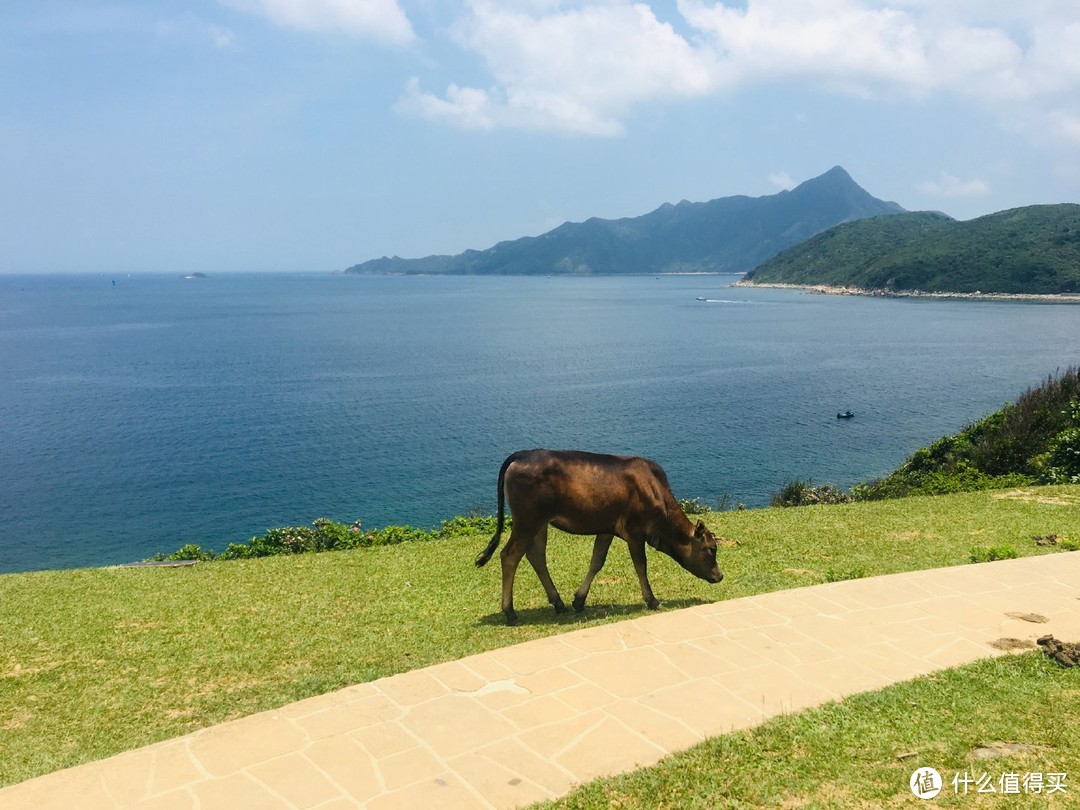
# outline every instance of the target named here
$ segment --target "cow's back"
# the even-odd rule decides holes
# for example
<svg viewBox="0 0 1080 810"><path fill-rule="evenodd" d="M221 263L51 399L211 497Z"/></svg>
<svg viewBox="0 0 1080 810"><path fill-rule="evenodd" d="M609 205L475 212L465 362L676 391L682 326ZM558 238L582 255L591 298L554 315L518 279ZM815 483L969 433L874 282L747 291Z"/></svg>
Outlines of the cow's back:
<svg viewBox="0 0 1080 810"><path fill-rule="evenodd" d="M590 534L613 533L623 535L628 522L644 527L664 517L675 504L663 470L657 463L640 457L605 455L578 451L537 450L515 452L505 474L506 499L515 520L537 525L551 523L571 533Z"/></svg>

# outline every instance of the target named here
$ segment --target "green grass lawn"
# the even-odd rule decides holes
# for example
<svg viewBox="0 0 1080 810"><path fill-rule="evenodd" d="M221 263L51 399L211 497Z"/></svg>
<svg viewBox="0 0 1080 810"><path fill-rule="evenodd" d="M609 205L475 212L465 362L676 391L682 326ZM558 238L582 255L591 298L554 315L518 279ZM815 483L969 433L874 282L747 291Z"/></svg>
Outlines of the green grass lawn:
<svg viewBox="0 0 1080 810"><path fill-rule="evenodd" d="M646 613L627 553L616 545L594 586L585 613L555 616L528 565L520 567L515 597L521 625L505 628L499 605L498 563L477 570L472 562L487 536L350 551L201 564L188 569L85 569L0 576L4 622L0 623L0 784L8 784L344 686L517 642ZM740 544L720 551L726 581L713 587L692 577L667 558L649 551L653 588L667 609L844 578L967 563L972 548L1012 544L1021 555L1058 552L1035 546L1031 536L1051 534L1080 540L1080 486L1033 489L1030 496L1006 497L987 492L828 507L719 513L706 516L710 527ZM587 568L591 542L553 535L549 550L552 575L567 600Z"/></svg>

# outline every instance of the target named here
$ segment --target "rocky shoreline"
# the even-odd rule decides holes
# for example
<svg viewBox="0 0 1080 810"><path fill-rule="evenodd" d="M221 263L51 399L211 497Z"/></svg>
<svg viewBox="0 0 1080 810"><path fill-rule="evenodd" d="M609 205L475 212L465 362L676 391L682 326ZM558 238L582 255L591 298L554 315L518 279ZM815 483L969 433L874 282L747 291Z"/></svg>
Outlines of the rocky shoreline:
<svg viewBox="0 0 1080 810"><path fill-rule="evenodd" d="M813 294L836 295L852 295L878 297L903 298L964 299L990 301L1024 301L1046 303L1059 303L1080 304L1080 293L1050 294L936 292L913 290L896 290L874 289L819 284L815 285L757 282L750 280L741 280L731 286L802 290Z"/></svg>

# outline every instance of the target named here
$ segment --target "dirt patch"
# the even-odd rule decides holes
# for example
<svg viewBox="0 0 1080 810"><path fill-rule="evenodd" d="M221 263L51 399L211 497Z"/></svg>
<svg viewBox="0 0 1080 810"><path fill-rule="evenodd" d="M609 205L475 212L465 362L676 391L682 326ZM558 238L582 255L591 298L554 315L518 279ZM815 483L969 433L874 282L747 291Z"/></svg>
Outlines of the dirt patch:
<svg viewBox="0 0 1080 810"><path fill-rule="evenodd" d="M1000 638L989 643L989 646L995 649L1007 652L1012 652L1035 649L1036 645L1032 642L1028 640L1012 638Z"/></svg>
<svg viewBox="0 0 1080 810"><path fill-rule="evenodd" d="M1067 506L1080 505L1080 496L1063 493L1052 495L1047 495L1035 489L1019 489L992 493L991 497L996 500L1009 499L1050 505Z"/></svg>
<svg viewBox="0 0 1080 810"><path fill-rule="evenodd" d="M1011 618L1031 623L1046 623L1050 620L1041 614L1013 612L1009 612L1005 614Z"/></svg>
<svg viewBox="0 0 1080 810"><path fill-rule="evenodd" d="M991 759L1006 756L1033 754L1039 751L1039 747L1031 744L1021 743L993 742L973 750L970 755L973 759L980 760Z"/></svg>
<svg viewBox="0 0 1080 810"><path fill-rule="evenodd" d="M807 569L799 568L784 568L783 573L795 575L806 575L819 576L818 572Z"/></svg>
<svg viewBox="0 0 1080 810"><path fill-rule="evenodd" d="M1069 667L1080 665L1080 644L1062 642L1056 639L1051 634L1038 639L1037 644L1043 648L1044 653L1062 666Z"/></svg>
<svg viewBox="0 0 1080 810"><path fill-rule="evenodd" d="M1041 535L1032 536L1036 546L1043 547L1055 546L1058 545L1058 538L1056 534L1050 534L1046 535Z"/></svg>

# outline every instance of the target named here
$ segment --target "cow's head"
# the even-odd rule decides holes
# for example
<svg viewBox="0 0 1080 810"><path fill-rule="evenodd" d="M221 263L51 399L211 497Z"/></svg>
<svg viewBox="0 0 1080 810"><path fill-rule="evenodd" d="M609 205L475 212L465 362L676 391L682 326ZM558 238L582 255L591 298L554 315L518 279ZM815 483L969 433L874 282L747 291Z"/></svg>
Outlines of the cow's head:
<svg viewBox="0 0 1080 810"><path fill-rule="evenodd" d="M715 537L707 528L703 522L699 520L692 535L685 541L675 544L675 553L671 555L681 566L698 577L713 584L718 583L724 578L717 564L717 541Z"/></svg>

